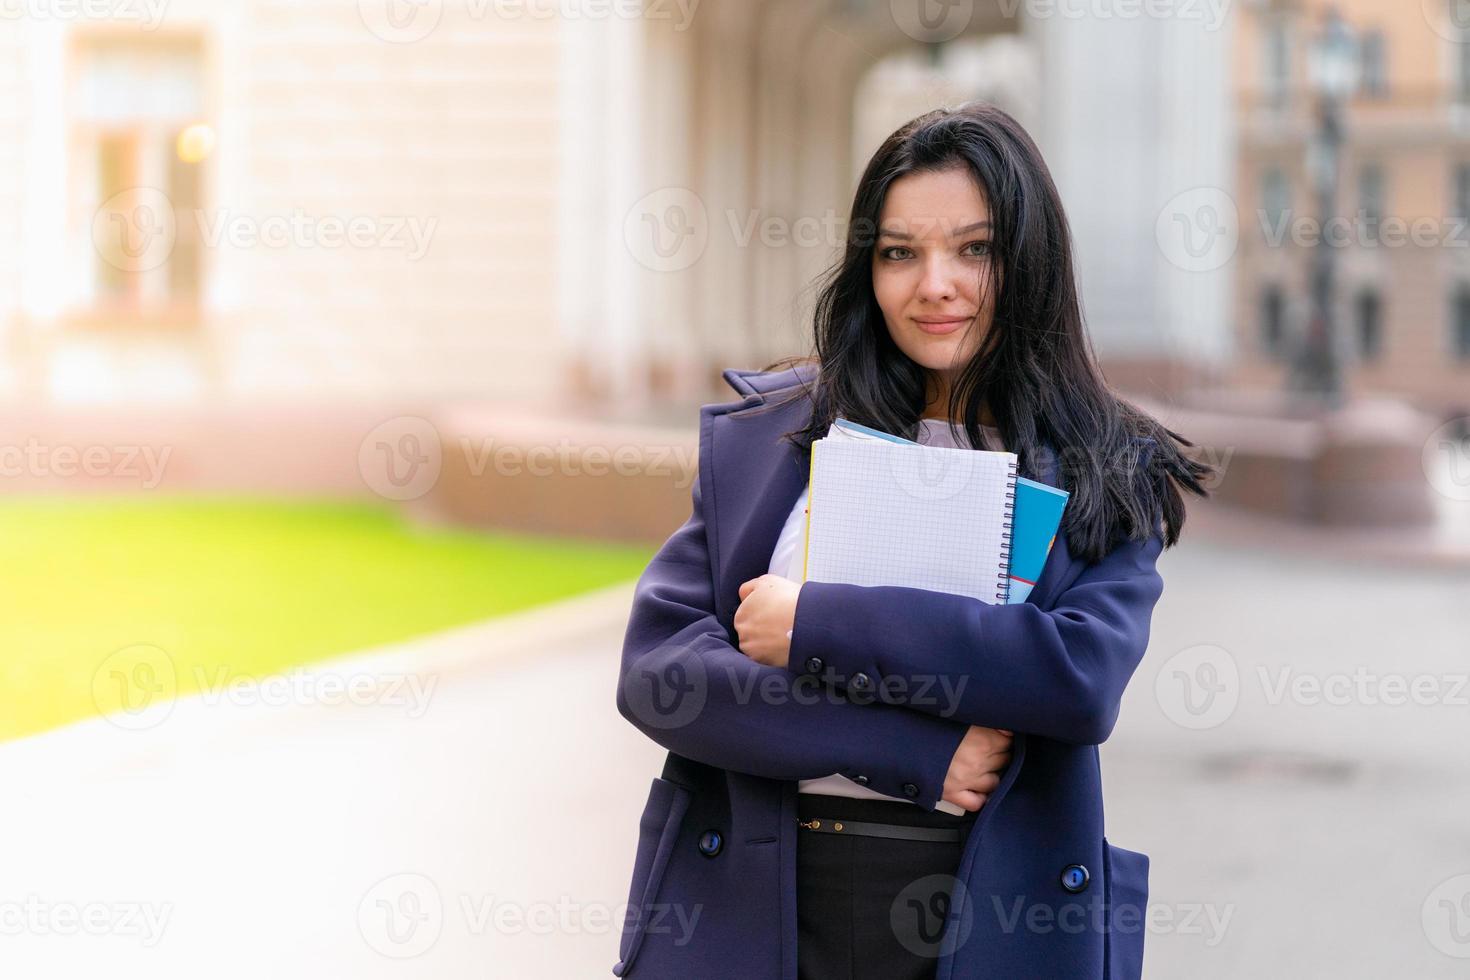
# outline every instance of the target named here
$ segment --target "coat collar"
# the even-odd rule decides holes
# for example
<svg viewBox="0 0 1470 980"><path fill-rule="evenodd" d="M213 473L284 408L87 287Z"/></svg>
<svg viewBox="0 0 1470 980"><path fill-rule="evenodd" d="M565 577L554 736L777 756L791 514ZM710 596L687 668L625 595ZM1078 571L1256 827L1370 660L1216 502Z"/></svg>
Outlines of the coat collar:
<svg viewBox="0 0 1470 980"><path fill-rule="evenodd" d="M780 436L808 425L814 406L806 391L815 369L803 366L779 372L725 370L723 377L744 398L740 401L706 406L702 409L698 468L715 584L716 615L733 635L733 614L739 603L738 588L743 582L767 572L774 547L788 515L808 483L810 459ZM1064 533L1059 533L1040 577L1027 602L1047 607L1073 561ZM1048 445L1040 481L1057 486L1056 452Z"/></svg>

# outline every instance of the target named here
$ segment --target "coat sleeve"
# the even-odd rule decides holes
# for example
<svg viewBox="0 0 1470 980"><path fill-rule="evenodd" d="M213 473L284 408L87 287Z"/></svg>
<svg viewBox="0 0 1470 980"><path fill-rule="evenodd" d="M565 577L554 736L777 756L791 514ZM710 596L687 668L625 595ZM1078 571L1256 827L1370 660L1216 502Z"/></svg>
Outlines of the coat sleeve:
<svg viewBox="0 0 1470 980"><path fill-rule="evenodd" d="M1146 650L1152 611L1163 589L1155 564L1164 544L1158 528L1149 538L1128 540L1082 571L1048 611L1030 603L992 605L970 597L912 588L804 582L799 592L788 669L796 675L820 676L846 692L863 691L874 705L902 704L911 709L972 724L1030 733L1080 745L1105 742L1115 723L1123 691Z"/></svg>
<svg viewBox="0 0 1470 980"><path fill-rule="evenodd" d="M930 811L941 798L949 764L969 725L896 706L856 703L818 678L756 663L741 652L715 614L713 579L707 541L700 482L696 477L691 517L661 547L637 582L623 646L616 702L620 714L659 745L680 756L713 766L767 778L797 780L841 773L879 792L910 799Z"/></svg>

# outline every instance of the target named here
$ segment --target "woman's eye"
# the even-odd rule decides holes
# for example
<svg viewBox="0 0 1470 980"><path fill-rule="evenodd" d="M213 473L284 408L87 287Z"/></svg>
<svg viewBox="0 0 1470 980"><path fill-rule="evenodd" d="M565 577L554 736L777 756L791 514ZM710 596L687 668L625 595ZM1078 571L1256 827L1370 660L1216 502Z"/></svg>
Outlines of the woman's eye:
<svg viewBox="0 0 1470 980"><path fill-rule="evenodd" d="M964 247L972 257L989 257L993 251L991 242L973 242ZM880 256L886 260L901 260L910 256L911 250L902 246L891 246L880 251Z"/></svg>

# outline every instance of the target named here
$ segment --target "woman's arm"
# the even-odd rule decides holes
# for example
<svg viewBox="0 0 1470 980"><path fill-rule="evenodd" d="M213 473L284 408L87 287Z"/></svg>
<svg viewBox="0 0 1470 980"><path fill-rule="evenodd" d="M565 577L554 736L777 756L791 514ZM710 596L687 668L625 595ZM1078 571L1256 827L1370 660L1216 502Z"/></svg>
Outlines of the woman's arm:
<svg viewBox="0 0 1470 980"><path fill-rule="evenodd" d="M918 790L910 799L930 810L942 795L950 764L969 725L893 706L853 703L817 679L752 662L735 647L714 612L714 595L699 480L695 478L691 518L664 543L638 581L622 652L617 698L619 713L656 743L677 754L702 763L767 778L796 780L834 774L865 778L868 788L895 796L907 796L906 784Z"/></svg>
<svg viewBox="0 0 1470 980"><path fill-rule="evenodd" d="M1079 744L1101 744L1111 733L1125 687L1146 650L1152 611L1163 587L1155 566L1164 543L1158 530L1149 539L1127 541L1082 572L1048 612L1033 604L993 605L965 596L911 588L804 582L799 592L788 664L793 674L821 674L849 692L865 691L874 703L903 704L914 710L978 725L1010 729Z"/></svg>

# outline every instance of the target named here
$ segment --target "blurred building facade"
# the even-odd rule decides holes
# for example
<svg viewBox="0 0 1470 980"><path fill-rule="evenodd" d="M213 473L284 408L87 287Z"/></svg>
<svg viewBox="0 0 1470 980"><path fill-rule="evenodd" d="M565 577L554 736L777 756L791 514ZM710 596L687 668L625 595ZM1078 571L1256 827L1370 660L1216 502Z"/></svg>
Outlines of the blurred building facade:
<svg viewBox="0 0 1470 980"><path fill-rule="evenodd" d="M474 0L119 0L110 6L32 4L0 25L0 220L18 231L0 246L0 392L45 402L98 404L287 396L457 398L636 406L689 403L724 391L718 372L808 350L812 282L838 253L856 175L879 140L901 122L935 105L985 97L1011 109L1037 136L1064 196L1077 242L1086 312L1101 355L1114 371L1147 387L1221 374L1231 357L1231 276L1182 270L1157 246L1154 221L1172 197L1197 185L1231 186L1234 156L1229 79L1231 25L1208 4L1179 4L1175 15L1074 18L1063 6L983 0L934 10L871 0L611 4Z"/></svg>
<svg viewBox="0 0 1470 980"><path fill-rule="evenodd" d="M0 21L0 221L15 232L0 247L0 385L17 397L68 403L151 401L186 404L212 398L488 394L524 397L561 383L563 357L555 324L559 38L554 21L529 17L488 20L444 12L436 29L418 38L352 2L157 0L152 8L138 0L95 20L68 4Z"/></svg>
<svg viewBox="0 0 1470 980"><path fill-rule="evenodd" d="M1238 205L1241 219L1236 284L1236 355L1230 377L1238 386L1265 390L1281 388L1308 312L1312 250L1321 235L1338 244L1335 316L1337 346L1350 392L1399 395L1441 414L1470 403L1470 94L1470 20L1458 0L1390 4L1368 0L1272 0L1249 5L1241 14L1234 55L1235 96L1239 117ZM1336 220L1323 225L1315 209L1308 146L1317 111L1309 83L1311 46L1328 6L1336 6L1358 38L1358 86L1345 111L1346 132Z"/></svg>
<svg viewBox="0 0 1470 980"><path fill-rule="evenodd" d="M1201 183L1226 187L1233 177L1233 139L1228 82L1230 22L1209 19L1207 5L1180 5L1180 16L1079 18L1052 4L981 2L936 7L855 0L766 3L706 0L686 31L656 20L624 25L610 57L638 82L622 88L618 72L586 71L585 131L599 119L628 120L629 141L611 148L605 186L585 189L588 213L614 202L638 202L625 213L604 216L627 231L624 268L604 270L618 301L591 289L575 300L568 315L585 355L589 390L676 399L719 390L719 366L757 366L777 357L808 350L813 282L839 252L842 233L808 232L845 219L858 173L881 139L906 119L937 105L979 98L997 102L1017 115L1038 140L1062 192L1076 238L1086 313L1100 352L1113 371L1147 387L1220 372L1230 352L1230 276L1182 270L1156 244L1156 220L1171 198ZM577 26L590 65L607 56L608 34ZM637 310L636 323L609 333L594 326L611 311Z"/></svg>

